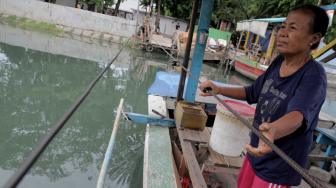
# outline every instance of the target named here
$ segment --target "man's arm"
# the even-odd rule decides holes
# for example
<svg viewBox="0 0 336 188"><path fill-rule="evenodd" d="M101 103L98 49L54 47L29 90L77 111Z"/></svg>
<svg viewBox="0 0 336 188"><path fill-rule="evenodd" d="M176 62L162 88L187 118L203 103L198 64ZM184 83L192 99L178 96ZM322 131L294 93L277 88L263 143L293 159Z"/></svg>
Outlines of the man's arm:
<svg viewBox="0 0 336 188"><path fill-rule="evenodd" d="M199 87L201 91L200 95L203 96L210 96L213 94L209 93L205 93L202 91L206 88L210 88L212 89L212 93L217 94L223 95L228 97L241 100L245 100L246 99L246 95L245 88L241 86L233 87L221 87L216 85L211 81L207 80L200 84Z"/></svg>
<svg viewBox="0 0 336 188"><path fill-rule="evenodd" d="M299 128L302 124L304 118L302 113L298 111L292 111L275 121L271 123L264 123L259 126L259 129L263 135L267 138L272 142L273 142L278 139L286 136L289 135ZM246 147L247 151L254 156L258 156L256 157L262 156L272 151L272 149L261 140L259 140L259 143L257 148L254 147L248 144Z"/></svg>

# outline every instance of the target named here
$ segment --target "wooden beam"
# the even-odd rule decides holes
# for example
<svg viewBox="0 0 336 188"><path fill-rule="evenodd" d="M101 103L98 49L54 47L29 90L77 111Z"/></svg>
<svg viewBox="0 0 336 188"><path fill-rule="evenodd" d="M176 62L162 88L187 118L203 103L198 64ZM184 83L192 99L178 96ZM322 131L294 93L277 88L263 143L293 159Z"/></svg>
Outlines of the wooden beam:
<svg viewBox="0 0 336 188"><path fill-rule="evenodd" d="M207 185L201 172L201 170L197 160L194 153L192 143L189 141L182 141L181 146L182 146L183 154L187 164L189 174L192 182L193 188L207 188Z"/></svg>
<svg viewBox="0 0 336 188"><path fill-rule="evenodd" d="M322 48L313 52L312 55L314 59L320 56L327 51L335 46L336 46L336 38L328 44Z"/></svg>
<svg viewBox="0 0 336 188"><path fill-rule="evenodd" d="M144 156L143 181L143 188L155 188L159 187L172 188L179 188L178 181L179 177L176 177L173 161L171 144L170 142L169 129L165 127L151 126L147 126L145 141Z"/></svg>

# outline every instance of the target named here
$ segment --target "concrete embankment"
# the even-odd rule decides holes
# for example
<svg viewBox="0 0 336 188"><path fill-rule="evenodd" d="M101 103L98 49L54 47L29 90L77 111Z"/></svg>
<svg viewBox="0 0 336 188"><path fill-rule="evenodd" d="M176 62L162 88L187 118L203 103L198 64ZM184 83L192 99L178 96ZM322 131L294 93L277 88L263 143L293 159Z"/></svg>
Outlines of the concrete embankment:
<svg viewBox="0 0 336 188"><path fill-rule="evenodd" d="M43 22L54 24L60 29L66 32L81 36L106 40L115 42L119 42L126 38L128 38L135 34L136 28L136 23L135 21L88 11L49 3L33 0L0 0L0 14L5 15L13 15L19 17L21 17Z"/></svg>

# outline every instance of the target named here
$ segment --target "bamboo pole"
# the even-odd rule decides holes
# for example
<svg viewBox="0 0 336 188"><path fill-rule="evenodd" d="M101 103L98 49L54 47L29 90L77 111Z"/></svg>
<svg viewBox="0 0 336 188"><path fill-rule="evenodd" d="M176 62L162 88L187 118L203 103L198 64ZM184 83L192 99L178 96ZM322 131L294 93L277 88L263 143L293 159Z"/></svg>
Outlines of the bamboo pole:
<svg viewBox="0 0 336 188"><path fill-rule="evenodd" d="M97 186L95 187L100 188L102 188L104 184L104 181L107 169L108 168L114 146L116 136L119 125L119 121L121 116L121 113L123 105L124 100L125 99L121 98L117 111L117 114L115 119L111 136L105 155L104 159L100 172L98 179Z"/></svg>

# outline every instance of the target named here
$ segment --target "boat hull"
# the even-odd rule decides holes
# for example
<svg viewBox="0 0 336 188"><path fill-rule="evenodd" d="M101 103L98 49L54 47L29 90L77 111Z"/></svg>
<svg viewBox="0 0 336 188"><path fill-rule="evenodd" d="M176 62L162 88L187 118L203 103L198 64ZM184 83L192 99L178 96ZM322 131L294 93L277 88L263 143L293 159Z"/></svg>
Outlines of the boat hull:
<svg viewBox="0 0 336 188"><path fill-rule="evenodd" d="M241 61L237 60L236 60L234 64L235 70L241 74L253 80L255 80L261 75L266 71L262 69L261 70L258 66L254 67Z"/></svg>

